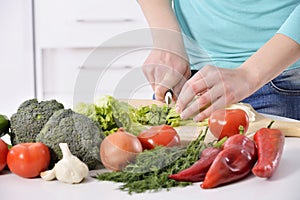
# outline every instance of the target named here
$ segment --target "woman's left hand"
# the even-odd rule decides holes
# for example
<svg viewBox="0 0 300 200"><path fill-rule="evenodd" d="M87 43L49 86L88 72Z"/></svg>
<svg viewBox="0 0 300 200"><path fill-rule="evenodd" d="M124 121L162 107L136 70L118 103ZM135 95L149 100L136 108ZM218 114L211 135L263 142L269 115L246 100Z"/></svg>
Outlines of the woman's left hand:
<svg viewBox="0 0 300 200"><path fill-rule="evenodd" d="M240 67L233 69L226 69L213 66L205 66L189 80L185 84L182 89L177 101L177 111L181 113L181 117L185 119L195 115L194 120L196 121L200 121L210 116L210 115L214 110L219 109L236 102L240 101L249 96L261 87L277 76L290 65L300 59L300 45L294 40L282 34L276 34L256 52L245 61Z"/></svg>
<svg viewBox="0 0 300 200"><path fill-rule="evenodd" d="M255 88L251 82L251 80L243 68L229 69L219 68L215 66L207 65L200 70L191 78L186 82L182 89L177 101L176 106L176 110L181 113L181 118L186 119L194 115L194 121L200 121L210 116L213 111L224 107L233 103L235 103L245 98L255 91Z"/></svg>

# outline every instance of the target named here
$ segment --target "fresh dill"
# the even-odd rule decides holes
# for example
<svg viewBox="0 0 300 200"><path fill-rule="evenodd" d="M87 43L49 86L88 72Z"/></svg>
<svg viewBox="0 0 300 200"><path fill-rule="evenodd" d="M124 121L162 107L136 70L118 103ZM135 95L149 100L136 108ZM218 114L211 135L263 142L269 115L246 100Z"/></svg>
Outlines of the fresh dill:
<svg viewBox="0 0 300 200"><path fill-rule="evenodd" d="M158 191L162 189L166 189L168 190L172 187L182 186L186 186L192 184L189 182L178 182L167 177L171 174L177 173L180 171L189 167L199 159L199 153L207 146L204 142L204 138L206 134L207 130L205 130L199 135L197 139L191 142L188 146L184 147L165 147L159 146L151 150L146 150L139 154L136 158L135 162L126 166L123 171L117 172L108 172L97 174L96 177L99 180L106 181L121 182L123 183L120 187L121 190L126 191L130 194L134 192L139 193L147 191Z"/></svg>

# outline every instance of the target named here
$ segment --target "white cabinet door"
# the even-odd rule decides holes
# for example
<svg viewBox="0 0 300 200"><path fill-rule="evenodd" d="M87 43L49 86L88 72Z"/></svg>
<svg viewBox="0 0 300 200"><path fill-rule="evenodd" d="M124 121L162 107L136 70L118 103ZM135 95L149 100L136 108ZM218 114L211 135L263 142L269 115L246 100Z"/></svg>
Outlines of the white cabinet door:
<svg viewBox="0 0 300 200"><path fill-rule="evenodd" d="M148 52L142 50L148 50L152 45L151 33L147 27L146 21L136 0L36 0L35 3L37 54L37 97L40 99L56 99L61 102L67 107L72 107L74 103L81 100L86 101L91 101L93 97L103 96L104 94L112 95L118 98L151 98L153 93L141 70L141 66ZM125 53L128 49L129 53Z"/></svg>
<svg viewBox="0 0 300 200"><path fill-rule="evenodd" d="M116 35L136 29L145 28L148 26L136 0L37 0L35 4L36 16L36 24L38 46L42 48L62 48L95 47ZM136 45L145 44L145 41L141 40L142 41L135 40L137 41L122 41L122 46L131 45ZM121 45L119 42L117 46Z"/></svg>
<svg viewBox="0 0 300 200"><path fill-rule="evenodd" d="M45 55L43 69L43 99L50 99L54 98L63 103L67 107L72 107L79 102L93 102L94 99L100 98L105 95L111 95L117 98L128 99L136 98L143 99L151 99L153 93L150 85L144 76L141 67L147 55L149 50L130 51L130 47L122 47L117 48L113 47L107 48L92 49L88 48L73 49L48 49L44 51Z"/></svg>
<svg viewBox="0 0 300 200"><path fill-rule="evenodd" d="M16 111L20 103L29 98L34 98L34 70L33 63L32 20L31 0L0 0L0 54L0 112L9 116Z"/></svg>

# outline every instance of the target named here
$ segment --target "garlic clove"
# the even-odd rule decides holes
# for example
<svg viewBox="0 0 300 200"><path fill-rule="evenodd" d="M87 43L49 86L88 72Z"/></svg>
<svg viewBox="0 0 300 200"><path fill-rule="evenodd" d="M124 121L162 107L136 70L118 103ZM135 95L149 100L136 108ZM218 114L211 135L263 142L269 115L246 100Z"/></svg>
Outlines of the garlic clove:
<svg viewBox="0 0 300 200"><path fill-rule="evenodd" d="M53 169L45 171L40 173L40 175L43 180L50 181L55 179L56 177L55 171L54 168Z"/></svg>
<svg viewBox="0 0 300 200"><path fill-rule="evenodd" d="M80 160L74 159L70 159L73 160L69 162L62 160L57 163L55 169L56 167L56 177L59 181L72 184L75 183L79 183L85 178L88 176L88 172L89 172L88 168L85 164L83 165L82 165Z"/></svg>
<svg viewBox="0 0 300 200"><path fill-rule="evenodd" d="M56 178L57 180L62 182L71 184L75 183L79 183L85 178L88 176L89 172L88 166L78 158L76 156L72 155L68 147L67 143L60 143L59 145L61 149L63 156L61 160L57 162L52 170L45 171L40 174L43 179L46 180L52 180Z"/></svg>
<svg viewBox="0 0 300 200"><path fill-rule="evenodd" d="M63 156L63 158L55 165L55 169L56 177L58 180L63 182L72 184L73 183L80 183L83 179L87 177L89 172L88 166L84 163L78 158L76 156L72 155L66 143L60 143L59 145L61 149Z"/></svg>

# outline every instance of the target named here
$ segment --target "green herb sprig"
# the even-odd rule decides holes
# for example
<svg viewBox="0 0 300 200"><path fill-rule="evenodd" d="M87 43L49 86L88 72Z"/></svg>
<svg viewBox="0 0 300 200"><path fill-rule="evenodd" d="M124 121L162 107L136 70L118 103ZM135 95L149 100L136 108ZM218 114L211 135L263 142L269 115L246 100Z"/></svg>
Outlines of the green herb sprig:
<svg viewBox="0 0 300 200"><path fill-rule="evenodd" d="M106 181L121 182L123 183L120 187L121 190L126 191L130 194L134 193L139 193L147 191L152 191L156 192L164 188L168 190L172 187L181 186L186 186L192 184L189 182L178 182L167 177L171 174L176 173L180 171L189 167L199 159L199 153L208 146L203 141L206 134L207 130L206 130L200 134L197 139L193 141L186 147L163 147L159 146L154 149L144 151L137 156L135 163L130 164L126 166L124 170L120 172L110 172L102 173L95 176L99 180Z"/></svg>

